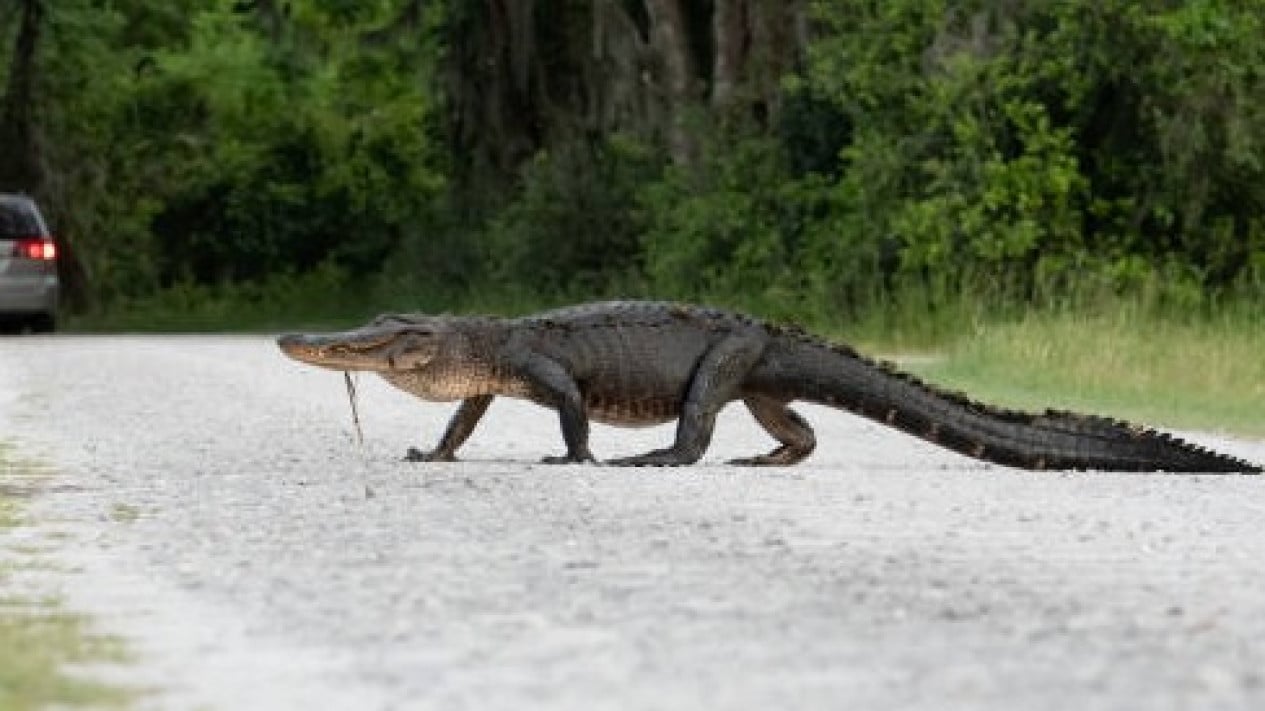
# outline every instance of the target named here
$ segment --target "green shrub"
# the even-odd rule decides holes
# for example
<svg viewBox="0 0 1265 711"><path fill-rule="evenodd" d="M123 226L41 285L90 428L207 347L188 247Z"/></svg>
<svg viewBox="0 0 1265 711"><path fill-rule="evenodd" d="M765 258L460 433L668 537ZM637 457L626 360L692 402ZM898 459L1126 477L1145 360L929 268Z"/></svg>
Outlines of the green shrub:
<svg viewBox="0 0 1265 711"><path fill-rule="evenodd" d="M658 174L661 157L634 141L617 136L596 145L580 142L540 153L523 168L520 187L509 202L490 221L480 236L487 281L479 286L515 289L541 297L561 298L614 293L634 287L640 263L639 234L642 228L636 197L638 188Z"/></svg>

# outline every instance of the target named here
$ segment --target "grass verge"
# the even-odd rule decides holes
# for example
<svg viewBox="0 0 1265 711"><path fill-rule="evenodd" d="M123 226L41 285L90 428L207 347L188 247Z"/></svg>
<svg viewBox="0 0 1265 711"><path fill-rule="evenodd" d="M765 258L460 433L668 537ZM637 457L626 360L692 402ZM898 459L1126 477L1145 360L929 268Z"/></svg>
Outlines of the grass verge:
<svg viewBox="0 0 1265 711"><path fill-rule="evenodd" d="M80 677L68 671L69 665L90 663L123 661L122 645L115 639L92 634L88 619L63 611L55 600L31 599L6 593L0 599L0 707L6 711L23 711L56 707L123 708L133 696L127 691ZM0 443L0 533L23 525L22 501L38 490L40 473L37 467L15 460L11 449ZM41 562L32 552L10 547L0 560L0 590L10 590L13 576L22 570L39 566Z"/></svg>
<svg viewBox="0 0 1265 711"><path fill-rule="evenodd" d="M1172 428L1217 431L1258 438L1265 436L1265 328L1255 318L1236 312L1197 319L1158 316L1127 307L1095 313L1031 313L1015 320L976 325L972 333L940 348L941 357L911 364L910 369L935 382L966 391L978 399L1029 410L1050 407L1099 413Z"/></svg>

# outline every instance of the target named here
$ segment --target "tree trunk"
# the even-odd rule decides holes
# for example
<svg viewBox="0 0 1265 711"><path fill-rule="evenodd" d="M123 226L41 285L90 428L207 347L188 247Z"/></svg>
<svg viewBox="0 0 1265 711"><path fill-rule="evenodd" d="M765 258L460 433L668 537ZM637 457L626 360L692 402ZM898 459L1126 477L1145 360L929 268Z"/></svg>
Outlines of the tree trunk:
<svg viewBox="0 0 1265 711"><path fill-rule="evenodd" d="M35 106L38 69L37 54L41 36L44 11L42 0L24 0L21 6L20 26L11 61L8 81L0 108L0 147L3 147L6 159L0 161L0 190L19 191L38 195L44 187L46 175L43 161L42 138L39 126L35 119Z"/></svg>
<svg viewBox="0 0 1265 711"><path fill-rule="evenodd" d="M729 105L741 78L741 72L749 50L750 36L748 29L749 8L747 0L715 0L713 23L714 44L715 48L711 100L714 109L722 110Z"/></svg>
<svg viewBox="0 0 1265 711"><path fill-rule="evenodd" d="M0 100L0 174L0 191L21 192L34 196L53 220L60 251L58 266L64 302L81 308L89 302L89 276L69 235L58 229L58 218L64 217L64 202L56 199L56 186L50 183L45 151L45 137L38 119L40 70L38 58L44 29L45 6L43 0L23 0L20 7L21 18L4 93Z"/></svg>
<svg viewBox="0 0 1265 711"><path fill-rule="evenodd" d="M780 112L782 93L781 80L796 67L805 48L803 33L803 10L801 0L749 0L754 4L749 16L752 45L749 60L750 70L747 78L752 86L755 112L758 120L763 114L770 126Z"/></svg>
<svg viewBox="0 0 1265 711"><path fill-rule="evenodd" d="M539 151L625 132L658 141L675 164L691 165L698 151L695 119L725 119L765 129L773 125L780 102L782 76L794 68L803 50L804 0L554 0L483 0L455 4L448 17L447 94L450 109L449 126L460 184L477 183L472 195L499 195L516 180L521 163Z"/></svg>
<svg viewBox="0 0 1265 711"><path fill-rule="evenodd" d="M650 19L652 43L659 56L666 102L668 108L666 129L669 153L676 164L689 164L692 160L694 150L687 124L687 114L694 104L696 98L694 88L697 76L690 49L688 30L679 0L647 0L647 8Z"/></svg>
<svg viewBox="0 0 1265 711"><path fill-rule="evenodd" d="M624 131L644 137L654 136L664 117L662 101L652 95L648 80L655 62L649 36L620 0L594 0L590 45L586 56L580 57L580 64L584 69L585 129L596 135L605 135L613 131Z"/></svg>
<svg viewBox="0 0 1265 711"><path fill-rule="evenodd" d="M716 0L713 21L714 46L713 75L710 100L713 109L727 114L738 107L750 111L750 117L764 129L771 125L780 109L781 79L795 68L807 43L802 0Z"/></svg>

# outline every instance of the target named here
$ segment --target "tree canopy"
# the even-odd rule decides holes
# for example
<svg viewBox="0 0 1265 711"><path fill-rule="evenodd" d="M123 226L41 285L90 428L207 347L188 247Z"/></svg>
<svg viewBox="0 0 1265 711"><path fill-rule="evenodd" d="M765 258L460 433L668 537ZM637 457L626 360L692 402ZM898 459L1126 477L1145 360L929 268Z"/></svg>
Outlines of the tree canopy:
<svg viewBox="0 0 1265 711"><path fill-rule="evenodd" d="M107 305L181 284L246 284L328 268L426 300L458 300L475 290L552 299L622 293L775 304L786 311L856 309L911 281L955 288L964 274L1003 284L1013 299L1089 276L1124 290L1158 277L1195 298L1263 280L1265 266L1265 1L1072 0L1056 3L1003 0L390 0L120 0L0 0L0 189L30 192L44 203L70 253L66 277L80 306Z"/></svg>

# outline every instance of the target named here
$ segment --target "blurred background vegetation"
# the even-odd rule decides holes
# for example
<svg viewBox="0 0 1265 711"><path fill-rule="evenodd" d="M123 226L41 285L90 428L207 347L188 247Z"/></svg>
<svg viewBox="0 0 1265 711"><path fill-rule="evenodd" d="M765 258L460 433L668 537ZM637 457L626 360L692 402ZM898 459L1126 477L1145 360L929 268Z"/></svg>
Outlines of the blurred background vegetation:
<svg viewBox="0 0 1265 711"><path fill-rule="evenodd" d="M42 202L66 247L65 282L81 328L180 328L273 325L360 318L377 309L522 311L564 301L619 295L709 301L904 345L942 342L946 336L1037 310L1091 311L1122 302L1145 313L1196 321L1229 310L1259 328L1265 262L1265 0L1065 0L225 0L0 0L0 189L28 191Z"/></svg>

